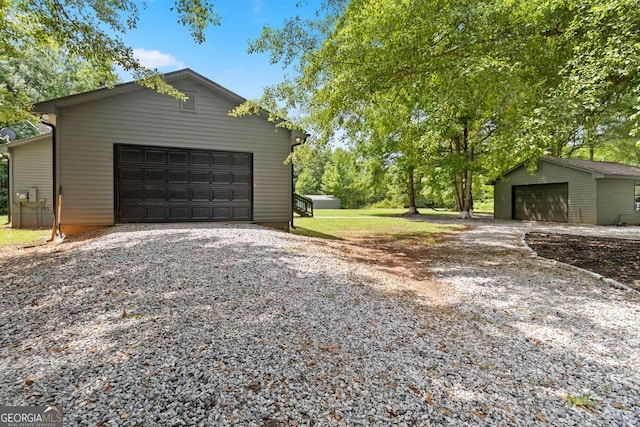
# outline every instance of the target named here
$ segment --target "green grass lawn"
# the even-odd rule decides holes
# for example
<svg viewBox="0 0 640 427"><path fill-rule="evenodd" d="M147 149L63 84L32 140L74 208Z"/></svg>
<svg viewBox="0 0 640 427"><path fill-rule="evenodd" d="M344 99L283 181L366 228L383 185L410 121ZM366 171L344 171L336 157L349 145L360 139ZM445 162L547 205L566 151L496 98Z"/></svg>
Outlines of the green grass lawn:
<svg viewBox="0 0 640 427"><path fill-rule="evenodd" d="M20 247L32 244L41 243L45 243L47 239L49 239L51 235L51 230L39 230L17 229L11 229L6 226L8 217L5 215L0 215L0 249L8 247Z"/></svg>
<svg viewBox="0 0 640 427"><path fill-rule="evenodd" d="M330 239L347 240L352 239L385 237L399 239L414 237L426 237L465 228L461 225L432 223L424 221L412 221L398 216L406 212L406 209L346 209L326 210L315 210L313 218L295 218L294 223L296 228L291 230L293 234Z"/></svg>

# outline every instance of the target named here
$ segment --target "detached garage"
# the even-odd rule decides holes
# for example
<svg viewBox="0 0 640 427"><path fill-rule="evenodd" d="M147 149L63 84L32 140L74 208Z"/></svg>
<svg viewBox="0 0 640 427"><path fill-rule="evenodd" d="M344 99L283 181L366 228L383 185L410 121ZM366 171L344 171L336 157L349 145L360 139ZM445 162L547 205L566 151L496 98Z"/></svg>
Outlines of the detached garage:
<svg viewBox="0 0 640 427"><path fill-rule="evenodd" d="M50 182L38 184L39 188L54 190L45 198L49 223L60 199L62 231L66 233L82 232L119 223L146 222L238 221L266 224L286 229L292 215L291 167L285 163L293 145L300 143L307 134L278 127L263 114L237 118L228 113L246 100L189 69L164 74L163 79L184 93L189 99L182 101L131 82L36 104L32 111L53 129L46 152L48 156ZM11 163L16 171L31 161L29 149L19 150L15 142ZM27 175L14 183L18 190L34 185ZM10 207L22 206L18 200L12 200ZM24 146L36 147L37 141Z"/></svg>
<svg viewBox="0 0 640 427"><path fill-rule="evenodd" d="M499 219L508 219L592 224L599 225L636 224L640 223L640 168L624 164L608 162L599 162L577 159L566 159L543 157L538 161L534 170L528 169L526 163L522 163L506 172L503 177L494 182L495 189L494 218Z"/></svg>

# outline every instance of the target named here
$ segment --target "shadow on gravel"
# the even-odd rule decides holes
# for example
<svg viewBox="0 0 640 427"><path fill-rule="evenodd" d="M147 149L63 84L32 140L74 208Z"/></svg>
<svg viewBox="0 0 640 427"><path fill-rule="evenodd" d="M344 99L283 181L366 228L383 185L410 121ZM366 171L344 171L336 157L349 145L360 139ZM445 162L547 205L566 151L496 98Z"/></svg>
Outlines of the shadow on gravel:
<svg viewBox="0 0 640 427"><path fill-rule="evenodd" d="M640 421L637 340L638 316L598 323L572 310L589 305L595 310L611 310L612 304L633 304L590 283L575 294L575 277L558 278L525 295L498 265L492 275L471 266L437 273L444 278L474 277L483 283L477 294L462 303L439 308L423 303L412 292L391 290L373 276L315 252L313 241L284 235L255 226L206 226L198 227L116 227L102 237L70 248L0 261L4 273L0 319L0 399L7 405L63 404L66 425L107 424L145 425L188 424L286 425L301 424L413 424L532 425L537 423L589 425L628 424ZM571 407L564 401L569 394L578 396L589 391L598 402L594 410ZM517 258L526 273L521 280L533 280L541 267L530 260Z"/></svg>

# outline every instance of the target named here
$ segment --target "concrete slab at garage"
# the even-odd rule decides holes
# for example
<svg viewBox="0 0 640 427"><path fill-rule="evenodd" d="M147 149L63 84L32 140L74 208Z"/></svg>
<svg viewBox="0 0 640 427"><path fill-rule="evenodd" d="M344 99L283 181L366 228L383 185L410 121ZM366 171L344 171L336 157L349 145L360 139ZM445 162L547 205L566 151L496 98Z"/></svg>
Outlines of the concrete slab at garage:
<svg viewBox="0 0 640 427"><path fill-rule="evenodd" d="M578 159L569 159L542 157L531 168L528 162L521 163L504 173L502 177L494 181L494 219L505 219L576 223L599 225L640 224L640 167L611 162L601 162Z"/></svg>

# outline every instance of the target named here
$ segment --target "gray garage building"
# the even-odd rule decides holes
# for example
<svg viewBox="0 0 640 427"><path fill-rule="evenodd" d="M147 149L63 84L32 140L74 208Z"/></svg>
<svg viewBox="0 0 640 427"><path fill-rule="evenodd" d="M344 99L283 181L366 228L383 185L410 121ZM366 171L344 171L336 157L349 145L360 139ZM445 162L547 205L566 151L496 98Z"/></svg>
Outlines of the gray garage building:
<svg viewBox="0 0 640 427"><path fill-rule="evenodd" d="M278 127L264 114L239 118L232 117L227 113L246 100L188 68L163 75L163 79L187 95L187 101L181 101L132 82L35 104L34 113L53 126L53 145L36 139L20 147L16 142L11 163L17 170L28 161L37 147L40 156L44 148L49 155L51 180L36 190L43 196L43 205L49 222L61 194L61 230L69 234L121 223L219 221L234 221L260 223L286 228L292 215L291 167L285 163L292 146L300 142L307 134ZM22 175L13 185L27 191L34 181ZM11 203L15 213L20 202L13 191Z"/></svg>
<svg viewBox="0 0 640 427"><path fill-rule="evenodd" d="M580 223L599 225L640 224L640 168L618 163L544 157L539 159L533 172L527 168L528 163L522 163L507 171L502 177L493 183L495 187L494 218L506 219Z"/></svg>

